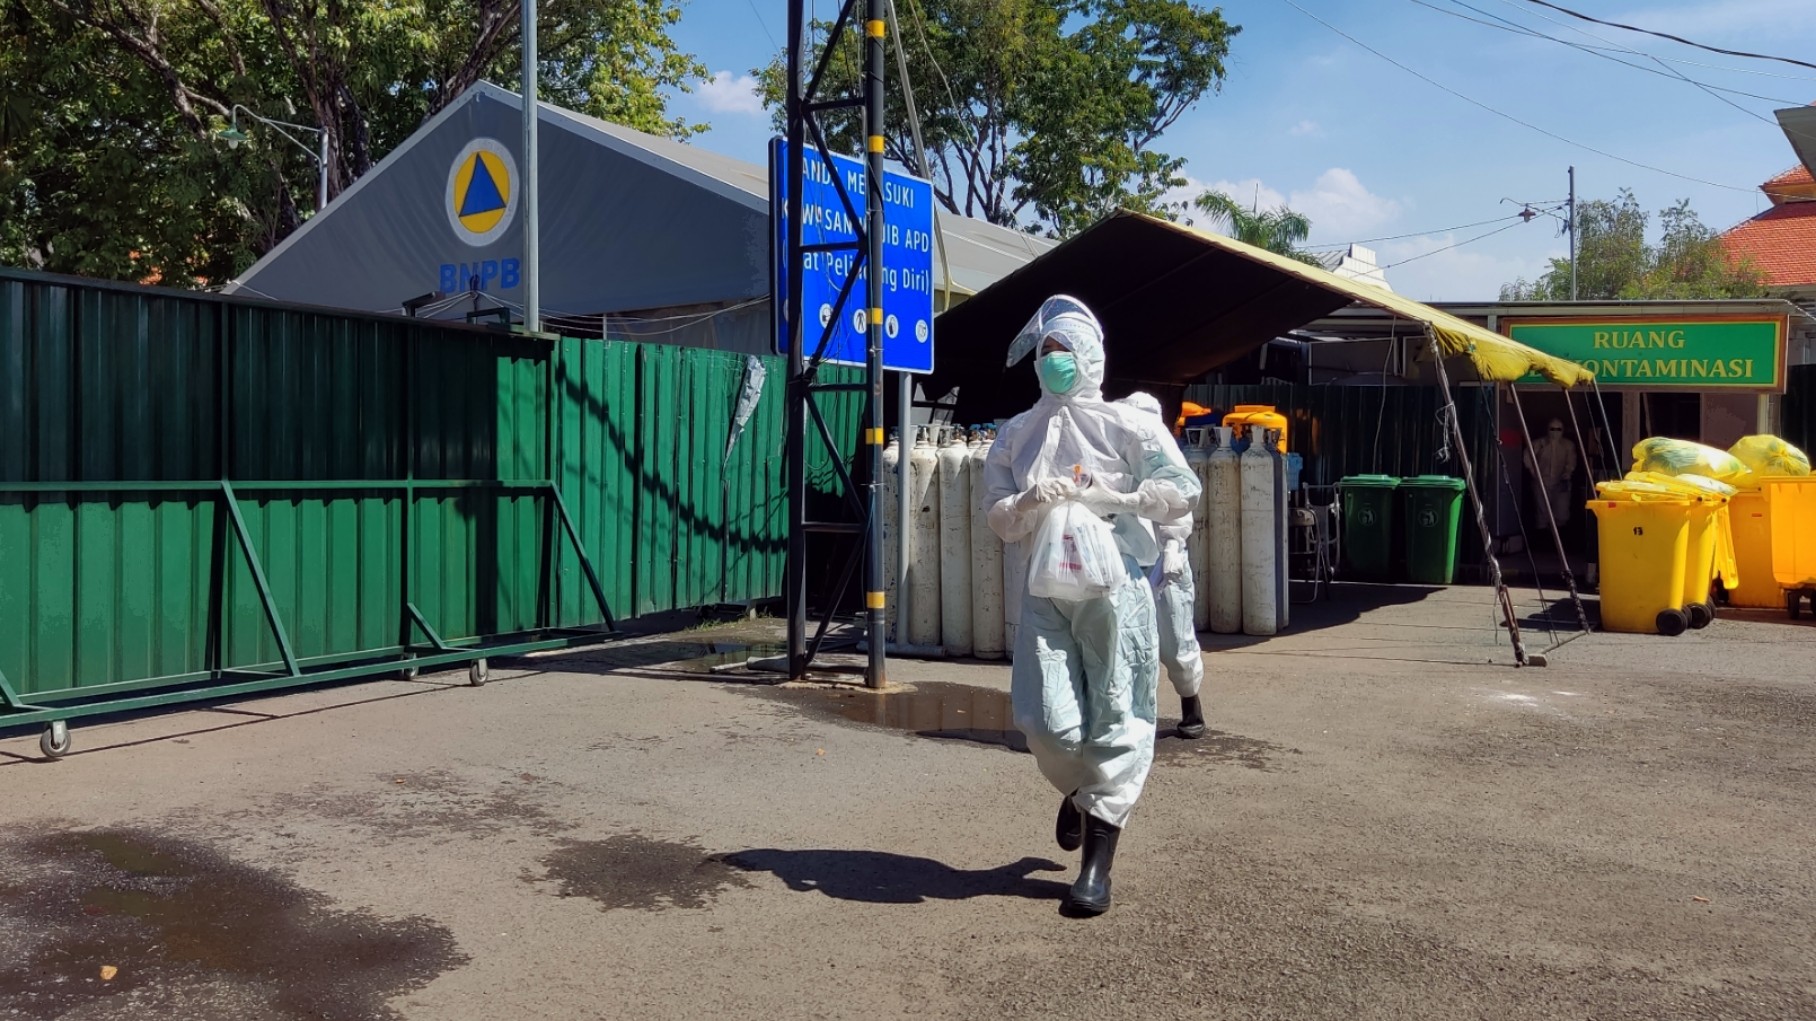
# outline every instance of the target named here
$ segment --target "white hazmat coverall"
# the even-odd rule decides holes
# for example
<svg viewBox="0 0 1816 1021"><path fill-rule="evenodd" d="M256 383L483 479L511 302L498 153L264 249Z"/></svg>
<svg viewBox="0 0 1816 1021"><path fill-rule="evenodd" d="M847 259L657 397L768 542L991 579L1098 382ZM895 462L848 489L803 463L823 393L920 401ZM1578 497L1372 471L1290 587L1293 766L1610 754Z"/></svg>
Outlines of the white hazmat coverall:
<svg viewBox="0 0 1816 1021"><path fill-rule="evenodd" d="M1183 699L1198 697L1204 676L1202 653L1194 626L1195 583L1185 548L1195 522L1190 512L1180 521L1155 526L1161 557L1147 575L1155 595L1160 661L1177 694ZM1154 441L1178 467L1190 470L1172 435L1166 430L1160 402L1148 393L1137 391L1115 402L1148 416L1140 421L1153 428Z"/></svg>
<svg viewBox="0 0 1816 1021"><path fill-rule="evenodd" d="M985 464L987 515L992 529L1007 544L1031 539L1047 510L1063 499L1079 499L1110 520L1129 575L1123 584L1102 598L1077 603L1034 596L1021 585L1020 624L1012 666L1012 712L1043 774L1081 812L1120 830L1137 801L1153 761L1158 671L1152 596L1143 575L1158 555L1151 523L1175 523L1190 513L1201 489L1193 473L1164 450L1130 410L1109 404L1100 396L1105 364L1102 331L1094 315L1080 303L1062 296L1049 299L1010 346L1010 366L1051 341L1070 354L1076 376L1062 392L1054 392L1045 354L1037 366L1043 394L1031 409L1013 418L999 431ZM1075 468L1089 479L1082 489L1074 485ZM1010 561L1026 565L1025 549Z"/></svg>
<svg viewBox="0 0 1816 1021"><path fill-rule="evenodd" d="M1544 515L1543 504L1549 504L1557 525L1562 527L1571 521L1571 487L1578 456L1576 444L1564 435L1562 420L1551 419L1547 432L1535 440L1527 458L1529 468L1532 472L1532 489L1539 514Z"/></svg>

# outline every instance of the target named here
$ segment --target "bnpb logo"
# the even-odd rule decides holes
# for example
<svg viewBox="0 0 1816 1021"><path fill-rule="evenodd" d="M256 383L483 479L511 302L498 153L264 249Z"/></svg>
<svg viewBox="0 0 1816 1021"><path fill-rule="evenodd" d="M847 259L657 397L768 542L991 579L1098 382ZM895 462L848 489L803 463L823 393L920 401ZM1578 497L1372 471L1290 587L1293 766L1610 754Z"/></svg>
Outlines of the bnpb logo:
<svg viewBox="0 0 1816 1021"><path fill-rule="evenodd" d="M518 206L517 167L509 150L497 140L479 137L462 149L450 168L445 204L451 228L462 241L476 247L488 245L504 233L512 223Z"/></svg>

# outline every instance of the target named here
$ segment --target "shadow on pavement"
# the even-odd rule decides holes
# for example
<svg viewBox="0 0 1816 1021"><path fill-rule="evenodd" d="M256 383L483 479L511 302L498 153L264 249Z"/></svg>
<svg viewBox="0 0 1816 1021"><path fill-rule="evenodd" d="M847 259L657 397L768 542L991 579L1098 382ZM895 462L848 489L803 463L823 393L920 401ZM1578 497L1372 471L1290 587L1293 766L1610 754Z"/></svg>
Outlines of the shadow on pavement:
<svg viewBox="0 0 1816 1021"><path fill-rule="evenodd" d="M1046 859L1027 857L1008 865L986 870L961 870L931 859L876 851L815 849L807 850L754 849L724 856L725 863L747 871L773 873L796 892L819 892L838 899L884 904L917 904L932 900L960 900L983 896L1058 899L1070 888L1054 880L1032 878L1032 873L1065 871L1065 867Z"/></svg>

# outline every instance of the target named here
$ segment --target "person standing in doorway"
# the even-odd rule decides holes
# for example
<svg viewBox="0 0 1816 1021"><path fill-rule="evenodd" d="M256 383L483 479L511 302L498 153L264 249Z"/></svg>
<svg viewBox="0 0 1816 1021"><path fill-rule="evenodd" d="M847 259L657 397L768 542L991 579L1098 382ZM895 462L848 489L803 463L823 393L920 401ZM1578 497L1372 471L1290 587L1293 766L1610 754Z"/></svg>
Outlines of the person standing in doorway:
<svg viewBox="0 0 1816 1021"><path fill-rule="evenodd" d="M1535 507L1541 512L1547 504L1560 530L1571 520L1572 485L1578 460L1578 451L1574 442L1565 436L1562 421L1553 417L1548 424L1546 433L1535 441L1528 454L1528 468L1531 472Z"/></svg>
<svg viewBox="0 0 1816 1021"><path fill-rule="evenodd" d="M1008 366L1038 352L1035 368L1042 395L1033 407L1005 424L986 459L984 508L991 528L1005 543L1016 545L1007 562L1027 564L1027 551L1019 548L1058 505L1074 499L1109 522L1127 577L1100 597L1077 601L1022 594L1012 669L1012 705L1015 724L1026 737L1039 769L1063 796L1056 823L1056 840L1065 851L1085 848L1080 872L1065 901L1072 914L1099 915L1111 906L1110 873L1119 837L1142 791L1153 761L1158 673L1153 597L1143 576L1160 556L1152 525L1177 522L1191 512L1201 490L1194 474L1168 456L1128 409L1113 407L1101 397L1105 366L1103 330L1094 314L1078 300L1059 295L1047 300L1009 346Z"/></svg>
<svg viewBox="0 0 1816 1021"><path fill-rule="evenodd" d="M1155 596L1160 661L1181 702L1181 720L1175 732L1184 739L1197 740L1207 731L1200 695L1204 676L1202 652L1194 626L1195 581L1185 548L1195 522L1191 513L1180 521L1154 525L1161 555L1147 576ZM1115 402L1137 411L1137 423L1146 425L1150 417L1155 431L1153 443L1163 447L1178 466L1189 468L1173 437L1167 432L1160 402L1149 393L1137 391Z"/></svg>

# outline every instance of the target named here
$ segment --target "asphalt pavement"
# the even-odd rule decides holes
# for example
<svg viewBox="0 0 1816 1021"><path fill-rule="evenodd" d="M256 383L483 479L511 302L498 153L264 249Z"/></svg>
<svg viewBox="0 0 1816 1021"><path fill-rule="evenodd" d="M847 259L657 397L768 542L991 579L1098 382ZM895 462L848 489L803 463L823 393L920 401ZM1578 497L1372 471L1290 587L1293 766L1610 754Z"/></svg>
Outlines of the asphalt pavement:
<svg viewBox="0 0 1816 1021"><path fill-rule="evenodd" d="M1206 639L1211 735L1192 743L1171 734L1178 703L1162 682L1162 736L1152 781L1120 846L1113 911L1093 921L1063 918L1057 908L1078 862L1051 843L1056 796L1039 777L1006 716L1006 665L893 661L889 695L853 689L835 656L816 685L778 687L736 665L778 638L773 620L641 637L621 645L493 665L491 684L467 688L464 673L370 682L76 726L68 758L40 762L35 732L0 735L0 1018L138 1019L875 1018L1637 1019L1816 1018L1816 628L1771 614L1727 618L1678 639L1575 633L1574 610L1520 593L1525 638L1550 666L1516 669L1486 589L1339 589L1330 603L1295 607L1295 627L1274 640Z"/></svg>

